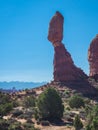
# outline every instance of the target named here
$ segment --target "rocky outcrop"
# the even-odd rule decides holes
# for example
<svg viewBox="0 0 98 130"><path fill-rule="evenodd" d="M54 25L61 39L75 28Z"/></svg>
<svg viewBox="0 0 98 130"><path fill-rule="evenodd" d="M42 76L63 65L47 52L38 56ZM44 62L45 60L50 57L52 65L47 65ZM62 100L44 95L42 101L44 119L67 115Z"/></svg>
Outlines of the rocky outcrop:
<svg viewBox="0 0 98 130"><path fill-rule="evenodd" d="M63 43L62 44L63 34L63 25L64 19L62 15L58 12L56 12L56 13L53 17L50 22L49 28L48 39L51 43L52 42L54 49L55 52L54 57L54 81L58 81L62 82L69 81L74 81L83 80L87 78L87 75L79 68L78 68L75 66L70 54L66 49Z"/></svg>
<svg viewBox="0 0 98 130"><path fill-rule="evenodd" d="M89 76L94 77L98 80L98 33L96 36L92 41L89 48L88 53L88 59L90 67L90 71Z"/></svg>
<svg viewBox="0 0 98 130"><path fill-rule="evenodd" d="M63 25L64 19L62 15L57 11L56 13L50 22L49 33L48 32L49 36L48 34L48 40L52 42L54 47L55 46L57 45L58 46L59 45L58 42L61 42L63 38Z"/></svg>

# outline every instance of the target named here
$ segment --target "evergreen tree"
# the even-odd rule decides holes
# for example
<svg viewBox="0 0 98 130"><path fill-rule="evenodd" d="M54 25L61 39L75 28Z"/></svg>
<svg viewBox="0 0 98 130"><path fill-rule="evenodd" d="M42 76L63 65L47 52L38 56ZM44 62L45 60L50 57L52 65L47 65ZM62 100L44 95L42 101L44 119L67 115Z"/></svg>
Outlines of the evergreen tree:
<svg viewBox="0 0 98 130"><path fill-rule="evenodd" d="M75 95L71 97L69 101L69 106L72 108L80 108L82 105L84 108L85 104L84 101L82 97L78 95Z"/></svg>
<svg viewBox="0 0 98 130"><path fill-rule="evenodd" d="M61 98L56 90L52 88L48 88L39 96L37 104L39 112L39 114L42 118L53 119L58 119L62 118L64 109L64 106L63 106Z"/></svg>

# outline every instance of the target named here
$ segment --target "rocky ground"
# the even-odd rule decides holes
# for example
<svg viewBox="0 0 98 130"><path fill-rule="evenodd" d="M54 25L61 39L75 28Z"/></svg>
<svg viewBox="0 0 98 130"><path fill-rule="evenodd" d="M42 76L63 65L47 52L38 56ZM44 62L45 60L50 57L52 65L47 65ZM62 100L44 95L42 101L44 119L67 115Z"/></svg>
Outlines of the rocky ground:
<svg viewBox="0 0 98 130"><path fill-rule="evenodd" d="M73 88L68 87L63 84L51 82L51 83L45 85L38 88L30 89L30 90L28 89L14 93L10 94L11 97L14 102L15 100L16 107L15 105L13 109L10 113L3 117L3 118L7 120L8 119L12 119L17 121L23 124L27 122L33 123L35 127L40 129L41 130L74 130L73 123L74 118L77 114L79 115L82 122L83 122L84 126L86 126L87 119L86 116L85 108L82 107L78 109L79 108L70 108L68 102L70 98L71 97L77 93L77 94L82 95L82 93L77 92L76 89L71 89ZM62 122L56 123L49 123L48 125L44 125L39 121L35 120L34 115L34 109L33 107L25 106L24 104L24 100L27 96L28 97L32 96L36 98L48 87L52 87L56 89L60 94L63 101L64 107L64 112L62 120ZM86 97L83 96L84 100L85 100L85 104L89 106L93 106L97 104L98 102L98 96L92 96L92 98ZM90 84L94 84L92 85L97 86L98 82L97 84L93 79L89 79Z"/></svg>

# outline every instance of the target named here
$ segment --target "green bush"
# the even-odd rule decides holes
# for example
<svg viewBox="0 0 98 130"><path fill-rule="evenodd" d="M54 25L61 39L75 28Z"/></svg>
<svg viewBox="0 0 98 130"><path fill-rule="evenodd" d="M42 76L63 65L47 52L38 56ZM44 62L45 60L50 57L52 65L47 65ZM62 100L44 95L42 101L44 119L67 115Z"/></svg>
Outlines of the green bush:
<svg viewBox="0 0 98 130"><path fill-rule="evenodd" d="M9 124L6 120L2 119L0 119L0 130L8 130Z"/></svg>
<svg viewBox="0 0 98 130"><path fill-rule="evenodd" d="M21 123L17 122L16 122L12 124L11 123L8 129L9 130L23 130L21 126Z"/></svg>
<svg viewBox="0 0 98 130"><path fill-rule="evenodd" d="M33 124L29 123L26 123L22 126L24 126L24 130L37 130L39 129L35 128Z"/></svg>
<svg viewBox="0 0 98 130"><path fill-rule="evenodd" d="M2 117L11 111L13 107L13 103L9 95L8 94L0 93L0 116Z"/></svg>
<svg viewBox="0 0 98 130"><path fill-rule="evenodd" d="M72 108L78 108L86 106L85 105L84 101L82 97L78 95L75 95L71 97L69 101L69 106Z"/></svg>
<svg viewBox="0 0 98 130"><path fill-rule="evenodd" d="M37 105L39 112L40 117L47 119L58 119L62 118L64 109L64 106L63 106L61 98L56 90L52 88L47 88L38 98Z"/></svg>
<svg viewBox="0 0 98 130"><path fill-rule="evenodd" d="M23 114L23 111L21 110L16 109L15 111L14 109L13 113L12 111L13 117L17 117Z"/></svg>
<svg viewBox="0 0 98 130"><path fill-rule="evenodd" d="M39 114L37 108L35 108L34 113L34 117L36 120L39 119Z"/></svg>
<svg viewBox="0 0 98 130"><path fill-rule="evenodd" d="M24 113L24 114L19 115L18 118L22 119L26 119L27 121L28 118L32 118L32 115L29 115Z"/></svg>
<svg viewBox="0 0 98 130"><path fill-rule="evenodd" d="M92 129L94 130L98 130L98 117L95 117L92 122Z"/></svg>
<svg viewBox="0 0 98 130"><path fill-rule="evenodd" d="M11 103L4 103L6 104L1 104L0 107L0 116L4 116L5 115L11 111L13 107L13 104Z"/></svg>
<svg viewBox="0 0 98 130"><path fill-rule="evenodd" d="M86 105L85 107L85 111L87 115L92 111L92 106L90 105Z"/></svg>
<svg viewBox="0 0 98 130"><path fill-rule="evenodd" d="M26 108L31 107L35 107L35 98L33 96L29 96L30 97L26 97L24 100L24 104Z"/></svg>
<svg viewBox="0 0 98 130"><path fill-rule="evenodd" d="M86 128L86 130L92 130L91 126L89 125L87 125Z"/></svg>
<svg viewBox="0 0 98 130"><path fill-rule="evenodd" d="M11 102L11 99L9 95L8 94L0 93L0 104L3 104Z"/></svg>
<svg viewBox="0 0 98 130"><path fill-rule="evenodd" d="M97 117L93 118L93 119L91 123L92 124L89 124L86 126L86 130L98 130L98 117Z"/></svg>
<svg viewBox="0 0 98 130"><path fill-rule="evenodd" d="M84 127L83 126L83 125L78 115L76 115L74 122L74 124L75 130L79 130Z"/></svg>
<svg viewBox="0 0 98 130"><path fill-rule="evenodd" d="M98 115L98 105L96 105L93 109L93 115L97 117Z"/></svg>
<svg viewBox="0 0 98 130"><path fill-rule="evenodd" d="M89 122L87 123L91 124L93 120L93 119L98 117L98 105L97 105L92 108L94 109L90 109L88 113L88 120Z"/></svg>
<svg viewBox="0 0 98 130"><path fill-rule="evenodd" d="M94 108L89 110L88 113L88 124L86 128L86 130L98 130L98 105L94 106Z"/></svg>

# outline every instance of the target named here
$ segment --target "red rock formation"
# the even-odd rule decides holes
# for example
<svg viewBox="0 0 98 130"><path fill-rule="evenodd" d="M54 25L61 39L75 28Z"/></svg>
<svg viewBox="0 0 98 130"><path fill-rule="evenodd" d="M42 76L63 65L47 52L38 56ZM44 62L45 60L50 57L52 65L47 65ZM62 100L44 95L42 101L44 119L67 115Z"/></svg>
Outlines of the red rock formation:
<svg viewBox="0 0 98 130"><path fill-rule="evenodd" d="M93 77L94 76L95 78L96 76L98 80L98 33L96 36L92 41L89 48L88 53L88 59L90 67L90 74L89 75Z"/></svg>
<svg viewBox="0 0 98 130"><path fill-rule="evenodd" d="M68 81L81 80L87 78L86 74L79 68L78 68L75 66L70 54L69 53L64 46L61 41L62 41L63 37L63 23L64 19L62 15L58 12L56 12L56 13L51 20L50 23L49 29L48 40L51 41L54 47L55 54L54 57L54 81Z"/></svg>
<svg viewBox="0 0 98 130"><path fill-rule="evenodd" d="M56 12L56 13L50 22L49 34L48 32L49 36L48 34L48 40L52 42L54 46L58 45L57 41L58 42L61 42L63 38L63 23L64 19L62 15L58 12ZM56 43L57 43L57 44L56 45Z"/></svg>

